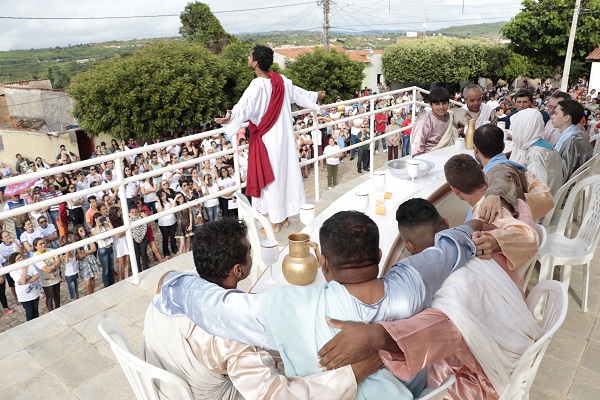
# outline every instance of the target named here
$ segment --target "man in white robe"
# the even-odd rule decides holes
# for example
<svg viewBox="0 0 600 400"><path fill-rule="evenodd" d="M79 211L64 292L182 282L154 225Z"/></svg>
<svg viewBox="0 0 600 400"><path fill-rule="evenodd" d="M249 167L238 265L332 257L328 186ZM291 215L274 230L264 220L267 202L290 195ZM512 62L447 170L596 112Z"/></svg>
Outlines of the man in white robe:
<svg viewBox="0 0 600 400"><path fill-rule="evenodd" d="M175 317L162 314L151 304L148 308L144 323L144 356L146 361L175 374L188 382L195 399L227 400L240 399L353 399L357 389L357 380L365 379L369 373L365 368L365 363L342 369L320 373L305 377L287 377L278 371L279 367L269 353L256 347L211 335L197 326L187 317ZM245 224L234 219L224 219L217 222L203 225L194 236L193 253L197 271L201 276L217 283L223 288L235 288L238 282L249 275L252 265L251 249L246 237L247 229ZM161 399L175 398L168 387L159 387ZM215 246L215 241L221 245Z"/></svg>
<svg viewBox="0 0 600 400"><path fill-rule="evenodd" d="M268 154L268 162L274 179L261 188L259 193L248 193L254 197L252 204L260 213L268 213L275 232L279 231L279 222L288 227L288 217L299 213L300 206L306 202L302 176L298 160L290 106L293 103L311 110L320 110L316 102L325 96L325 92L310 92L293 85L291 81L281 75L285 89L278 116L267 132L260 136ZM224 125L226 135L230 138L236 135L241 125L248 120L260 129L263 118L269 111L269 106L273 100L273 80L280 76L269 70L273 62L273 51L270 47L256 45L248 58L248 66L255 71L257 77L250 84L239 101L232 110L228 110L226 117L216 119L217 123ZM250 161L248 180L249 186L252 181L251 176L255 168ZM257 135L251 133L250 140L252 154L253 145L252 141L260 140ZM249 156L258 157L257 153ZM264 164L267 160L260 160Z"/></svg>
<svg viewBox="0 0 600 400"><path fill-rule="evenodd" d="M483 92L480 86L475 84L465 86L463 90L463 96L466 104L460 109L453 110L454 114L453 124L457 128L459 135L463 134L464 130L468 125L468 119L476 119L475 126L477 128L486 123L490 123L496 125L497 121L497 117L494 111L495 107L487 103L482 103L482 96Z"/></svg>

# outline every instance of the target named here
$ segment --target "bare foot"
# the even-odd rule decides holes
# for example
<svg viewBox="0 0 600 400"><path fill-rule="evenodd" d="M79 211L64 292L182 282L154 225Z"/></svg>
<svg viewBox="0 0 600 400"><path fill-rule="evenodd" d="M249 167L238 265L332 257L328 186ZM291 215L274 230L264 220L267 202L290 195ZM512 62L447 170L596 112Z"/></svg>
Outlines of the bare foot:
<svg viewBox="0 0 600 400"><path fill-rule="evenodd" d="M285 227L289 227L290 225L290 223L287 217L282 223L282 225Z"/></svg>
<svg viewBox="0 0 600 400"><path fill-rule="evenodd" d="M276 224L272 224L273 229L274 233L279 233L281 228L280 227L278 223Z"/></svg>

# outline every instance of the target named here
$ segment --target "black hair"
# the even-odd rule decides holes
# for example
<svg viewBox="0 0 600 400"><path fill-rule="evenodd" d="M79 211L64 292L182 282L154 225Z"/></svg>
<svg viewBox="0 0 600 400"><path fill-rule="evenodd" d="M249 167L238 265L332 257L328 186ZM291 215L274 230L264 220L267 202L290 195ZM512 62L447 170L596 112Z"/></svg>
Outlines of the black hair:
<svg viewBox="0 0 600 400"><path fill-rule="evenodd" d="M422 198L413 198L406 201L399 206L396 212L396 220L398 224L398 229L404 228L413 229L428 226L432 226L443 220L442 216L431 202Z"/></svg>
<svg viewBox="0 0 600 400"><path fill-rule="evenodd" d="M16 262L16 258L20 255L22 255L22 254L18 252L13 252L15 253L11 253L8 258L8 264L14 264Z"/></svg>
<svg viewBox="0 0 600 400"><path fill-rule="evenodd" d="M447 89L443 88L442 86L431 91L428 98L428 102L431 104L444 103L448 103L450 98L450 94Z"/></svg>
<svg viewBox="0 0 600 400"><path fill-rule="evenodd" d="M336 270L343 269L348 264L360 264L367 261L378 264L379 258L379 231L377 226L371 218L361 212L355 211L342 211L335 214L324 222L319 231L319 236L322 254L326 256L329 261L331 268Z"/></svg>
<svg viewBox="0 0 600 400"><path fill-rule="evenodd" d="M571 96L568 93L560 91L556 91L549 97L552 98L559 98L565 100L571 100Z"/></svg>
<svg viewBox="0 0 600 400"><path fill-rule="evenodd" d="M558 104L561 108L563 114L571 116L571 125L577 125L581 121L584 116L585 111L583 106L578 102L574 100L569 99L567 100L561 100Z"/></svg>
<svg viewBox="0 0 600 400"><path fill-rule="evenodd" d="M274 51L269 47L260 45L256 45L252 51L252 59L258 63L258 67L263 71L268 71L271 67L273 63L273 59Z"/></svg>
<svg viewBox="0 0 600 400"><path fill-rule="evenodd" d="M516 92L514 96L515 102L517 98L521 98L526 97L532 102L533 102L533 94L530 90L526 89L522 89L517 92Z"/></svg>
<svg viewBox="0 0 600 400"><path fill-rule="evenodd" d="M242 221L232 218L224 218L218 221L209 222L202 225L196 230L193 237L192 246L193 257L196 270L200 277L212 282L219 283L226 279L234 265L239 264L245 264L247 260L248 247L241 243L242 238L246 237L247 233L247 225Z"/></svg>
<svg viewBox="0 0 600 400"><path fill-rule="evenodd" d="M466 194L471 194L477 189L486 184L486 182L480 164L471 156L467 154L458 154L449 159L444 166L444 171L447 183L451 186Z"/></svg>
<svg viewBox="0 0 600 400"><path fill-rule="evenodd" d="M487 158L491 158L503 152L504 148L504 133L502 129L492 124L484 124L475 130L473 139L476 147L483 156Z"/></svg>

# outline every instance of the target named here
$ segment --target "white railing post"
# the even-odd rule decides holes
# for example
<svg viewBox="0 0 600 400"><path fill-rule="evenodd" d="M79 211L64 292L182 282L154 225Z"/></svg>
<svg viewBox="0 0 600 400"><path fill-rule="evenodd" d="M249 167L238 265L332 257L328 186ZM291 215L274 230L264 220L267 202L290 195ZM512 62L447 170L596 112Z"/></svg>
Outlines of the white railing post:
<svg viewBox="0 0 600 400"><path fill-rule="evenodd" d="M121 158L117 157L115 160L115 167L118 181L120 182L118 189L118 194L121 205L122 216L124 224L127 227L126 234L127 245L129 249L129 256L132 273L132 283L138 285L140 281L134 242L130 228L129 211L125 190L125 183L123 182L124 176L124 172Z"/></svg>
<svg viewBox="0 0 600 400"><path fill-rule="evenodd" d="M374 165L375 145L376 141L374 140L369 144L370 160L369 167L370 171L369 174L371 177L374 176ZM370 136L372 139L376 137L375 126L375 114L371 114L369 121ZM373 112L375 111L375 99L371 97L370 102L370 111Z"/></svg>
<svg viewBox="0 0 600 400"><path fill-rule="evenodd" d="M319 174L320 169L319 160L313 163L314 167L315 177L315 185L314 183L315 191L315 202L319 202L320 200ZM317 159L319 155L318 150L319 143L316 142L313 136L313 160ZM313 111L313 128L319 129L318 124L319 126L318 111ZM319 136L323 135L321 133ZM322 143L322 137L321 138Z"/></svg>
<svg viewBox="0 0 600 400"><path fill-rule="evenodd" d="M236 136L231 138L232 140L232 146L235 151L233 154L234 166L235 178L237 188L238 186L241 190L241 172L239 168L239 158L238 141L237 134ZM202 193L199 194L202 196Z"/></svg>
<svg viewBox="0 0 600 400"><path fill-rule="evenodd" d="M412 116L412 120L411 120L413 125L415 124L416 108L417 104L416 103L416 94L417 92L416 87L414 87L412 93L412 108L411 112Z"/></svg>

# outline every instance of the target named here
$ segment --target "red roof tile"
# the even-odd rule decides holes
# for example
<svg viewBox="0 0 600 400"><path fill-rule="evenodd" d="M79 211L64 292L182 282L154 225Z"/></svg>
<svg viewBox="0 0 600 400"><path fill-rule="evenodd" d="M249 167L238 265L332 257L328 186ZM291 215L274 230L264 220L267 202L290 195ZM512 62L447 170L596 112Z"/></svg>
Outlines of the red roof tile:
<svg viewBox="0 0 600 400"><path fill-rule="evenodd" d="M323 47L321 46L304 46L300 47L280 48L273 49L275 53L276 53L285 57L293 60L297 59L300 55L314 52L314 47ZM330 45L330 49L334 50L338 52L347 54L351 60L363 62L371 62L369 57L370 53L368 50L350 50L339 47L340 46ZM384 50L375 50L374 53L377 54L382 54Z"/></svg>
<svg viewBox="0 0 600 400"><path fill-rule="evenodd" d="M596 48L586 57L586 61L600 61L600 48Z"/></svg>

